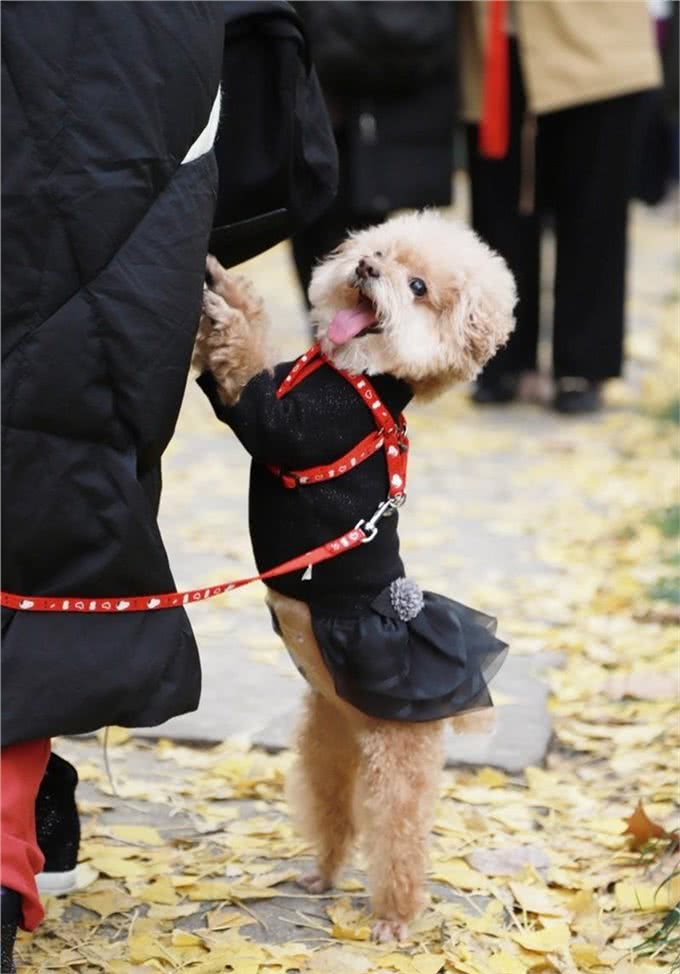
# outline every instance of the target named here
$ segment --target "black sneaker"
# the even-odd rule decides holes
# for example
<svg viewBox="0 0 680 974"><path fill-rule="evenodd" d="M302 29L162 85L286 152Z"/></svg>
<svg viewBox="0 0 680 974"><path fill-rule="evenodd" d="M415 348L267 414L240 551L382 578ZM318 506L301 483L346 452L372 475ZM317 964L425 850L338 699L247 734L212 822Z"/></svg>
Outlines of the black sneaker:
<svg viewBox="0 0 680 974"><path fill-rule="evenodd" d="M507 373L493 378L480 376L475 385L471 398L474 403L481 405L505 404L517 399L520 375L513 373Z"/></svg>
<svg viewBox="0 0 680 974"><path fill-rule="evenodd" d="M44 871L37 876L37 884L40 892L55 895L71 892L81 888L78 876L78 859L80 840L80 822L75 798L78 776L75 768L67 761L52 752L36 800L36 828L38 844L45 858Z"/></svg>
<svg viewBox="0 0 680 974"><path fill-rule="evenodd" d="M0 902L1 926L1 974L15 974L16 969L14 963L13 957L15 941L18 927L21 916L21 897L14 891L2 886Z"/></svg>
<svg viewBox="0 0 680 974"><path fill-rule="evenodd" d="M556 392L553 404L555 410L561 413L575 415L593 413L598 411L602 408L601 383L596 381L582 378L560 378L556 384Z"/></svg>

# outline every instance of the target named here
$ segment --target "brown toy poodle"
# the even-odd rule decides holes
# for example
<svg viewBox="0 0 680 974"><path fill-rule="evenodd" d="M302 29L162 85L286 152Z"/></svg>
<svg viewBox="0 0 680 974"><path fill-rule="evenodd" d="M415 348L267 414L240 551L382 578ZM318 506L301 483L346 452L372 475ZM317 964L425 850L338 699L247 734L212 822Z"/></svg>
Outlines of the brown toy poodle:
<svg viewBox="0 0 680 974"><path fill-rule="evenodd" d="M516 293L513 279L503 260L465 226L429 212L399 216L351 236L315 270L309 292L318 344L299 361L268 367L264 308L245 281L226 272L213 257L208 258L208 281L193 362L218 417L232 428L251 455L250 531L260 572L363 524L368 540L322 564L268 581L267 601L275 628L310 687L298 736L298 759L289 783L290 799L301 825L316 847L316 870L300 881L310 892L330 888L356 837L362 842L372 900L375 939L405 938L409 922L423 906L428 841L442 763L443 720L475 727L491 702L486 684L503 660L506 646L494 636L494 619L436 593L424 592L406 575L399 554L396 508L404 499L407 440L402 412L413 397L433 397L457 381L472 380L512 331Z"/></svg>

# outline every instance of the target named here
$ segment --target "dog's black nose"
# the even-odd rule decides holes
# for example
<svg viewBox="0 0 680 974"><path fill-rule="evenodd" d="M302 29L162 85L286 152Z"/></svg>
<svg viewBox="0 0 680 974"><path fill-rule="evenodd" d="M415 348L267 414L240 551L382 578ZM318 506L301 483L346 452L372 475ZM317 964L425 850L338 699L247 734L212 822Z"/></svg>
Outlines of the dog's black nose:
<svg viewBox="0 0 680 974"><path fill-rule="evenodd" d="M380 277L380 271L372 264L364 258L363 258L357 263L356 274L358 278L365 280L369 277L374 278Z"/></svg>

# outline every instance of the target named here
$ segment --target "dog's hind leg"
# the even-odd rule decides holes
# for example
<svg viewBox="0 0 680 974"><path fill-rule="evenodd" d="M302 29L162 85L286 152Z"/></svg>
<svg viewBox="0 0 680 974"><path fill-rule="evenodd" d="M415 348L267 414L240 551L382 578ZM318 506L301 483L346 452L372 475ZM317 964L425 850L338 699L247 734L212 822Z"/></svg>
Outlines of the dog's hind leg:
<svg viewBox="0 0 680 974"><path fill-rule="evenodd" d="M419 724L377 723L360 736L361 757L357 787L357 822L365 855L375 923L372 936L377 940L405 939L407 924L424 906L424 883L428 859L428 844L443 762L443 728L441 722Z"/></svg>
<svg viewBox="0 0 680 974"><path fill-rule="evenodd" d="M298 759L288 779L287 791L295 818L303 834L316 845L317 870L299 881L311 892L320 892L330 887L345 858L354 835L353 806L356 773L359 759L358 747L351 725L333 704L313 689L307 695L304 715L298 734Z"/></svg>

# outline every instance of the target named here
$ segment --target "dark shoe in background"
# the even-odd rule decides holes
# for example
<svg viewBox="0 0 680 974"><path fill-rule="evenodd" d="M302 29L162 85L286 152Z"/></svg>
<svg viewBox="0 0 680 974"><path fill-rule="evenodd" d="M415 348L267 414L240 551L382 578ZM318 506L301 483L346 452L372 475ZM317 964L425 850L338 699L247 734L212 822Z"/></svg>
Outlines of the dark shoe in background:
<svg viewBox="0 0 680 974"><path fill-rule="evenodd" d="M480 376L475 385L471 398L474 403L482 405L506 404L516 399L519 391L520 376L512 372L492 378Z"/></svg>
<svg viewBox="0 0 680 974"><path fill-rule="evenodd" d="M1 925L1 974L14 974L15 968L13 957L15 940L21 915L21 898L15 891L2 887L0 903Z"/></svg>
<svg viewBox="0 0 680 974"><path fill-rule="evenodd" d="M50 757L36 800L36 827L38 844L45 858L44 868L37 878L38 889L43 893L57 894L71 892L82 887L78 882L77 865L80 841L80 822L75 799L78 776L76 770L70 763L53 752Z"/></svg>
<svg viewBox="0 0 680 974"><path fill-rule="evenodd" d="M561 413L574 415L598 412L602 407L601 386L600 382L578 378L562 378L557 381L555 398L553 403L555 410Z"/></svg>

